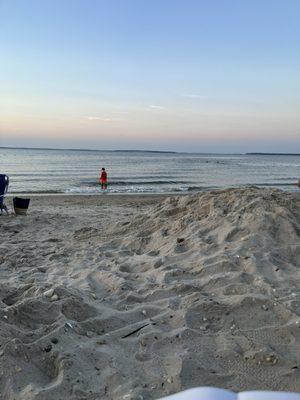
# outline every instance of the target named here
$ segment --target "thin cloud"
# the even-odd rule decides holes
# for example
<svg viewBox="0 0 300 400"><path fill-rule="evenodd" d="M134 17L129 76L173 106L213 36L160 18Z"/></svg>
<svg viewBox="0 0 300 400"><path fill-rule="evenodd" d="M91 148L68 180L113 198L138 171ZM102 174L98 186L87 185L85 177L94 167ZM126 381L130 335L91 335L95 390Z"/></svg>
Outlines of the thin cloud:
<svg viewBox="0 0 300 400"><path fill-rule="evenodd" d="M109 122L113 121L113 119L112 118L104 117L92 116L88 116L84 118L88 119L86 120L93 121Z"/></svg>
<svg viewBox="0 0 300 400"><path fill-rule="evenodd" d="M150 105L149 107L150 109L161 110L165 110L165 107L158 105Z"/></svg>

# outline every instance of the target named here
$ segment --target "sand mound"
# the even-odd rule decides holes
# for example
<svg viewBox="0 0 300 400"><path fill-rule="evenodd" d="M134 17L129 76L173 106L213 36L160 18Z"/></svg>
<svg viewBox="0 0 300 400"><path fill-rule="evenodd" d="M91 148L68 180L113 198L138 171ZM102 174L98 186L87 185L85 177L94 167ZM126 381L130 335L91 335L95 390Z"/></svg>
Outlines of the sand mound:
<svg viewBox="0 0 300 400"><path fill-rule="evenodd" d="M95 218L95 208L85 209L84 215L64 214L49 211L22 218L1 219L0 293L2 301L0 311L1 364L0 379L3 399L152 399L193 386L212 385L237 390L253 389L300 390L300 197L272 189L245 188L214 191L188 196L171 197L154 206L145 206L138 212L135 204L122 207L118 202L106 218Z"/></svg>

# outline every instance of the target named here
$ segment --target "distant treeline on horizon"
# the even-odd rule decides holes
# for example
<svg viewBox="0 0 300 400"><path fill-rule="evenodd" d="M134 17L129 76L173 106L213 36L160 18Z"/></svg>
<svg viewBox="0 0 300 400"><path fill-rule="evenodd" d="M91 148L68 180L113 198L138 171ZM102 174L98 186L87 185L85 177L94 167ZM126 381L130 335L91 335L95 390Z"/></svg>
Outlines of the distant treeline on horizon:
<svg viewBox="0 0 300 400"><path fill-rule="evenodd" d="M52 148L44 147L46 148L40 147L22 147L4 146L0 146L0 149L7 149L28 150L39 150L60 151L81 151L102 152L131 152L146 153L144 152L151 153L167 153L174 154L179 153L175 151L151 150L142 150L134 149L136 150L124 149L126 150L119 149L115 150L101 149L96 149L74 148Z"/></svg>
<svg viewBox="0 0 300 400"><path fill-rule="evenodd" d="M123 153L121 152L134 153L149 153L172 154L183 154L181 153L190 154L204 154L202 155L209 154L209 155L216 154L214 155L220 154L235 155L233 154L244 155L261 155L266 156L270 155L281 156L300 156L300 153L285 153L257 152L235 153L225 153L203 152L182 152L162 150L156 150L134 149L120 149L114 150L102 149L104 150L98 149L70 148L61 148L25 147L4 146L0 146L0 149L5 149L28 150L38 150L61 151L79 151L102 152L114 152L114 153L118 152Z"/></svg>
<svg viewBox="0 0 300 400"><path fill-rule="evenodd" d="M272 155L281 156L279 155L288 156L299 156L300 154L300 153L271 153L255 152L252 152L248 153L244 153L247 155Z"/></svg>

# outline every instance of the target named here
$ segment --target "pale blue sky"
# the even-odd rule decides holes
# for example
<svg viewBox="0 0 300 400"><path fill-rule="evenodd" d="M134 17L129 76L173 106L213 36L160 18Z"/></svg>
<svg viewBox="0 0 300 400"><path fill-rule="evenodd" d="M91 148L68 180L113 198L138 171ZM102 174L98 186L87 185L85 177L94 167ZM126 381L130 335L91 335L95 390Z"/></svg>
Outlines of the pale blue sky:
<svg viewBox="0 0 300 400"><path fill-rule="evenodd" d="M0 0L0 145L102 148L139 148L218 152L281 151L291 152L300 151L300 0L294 0L208 0L150 0L42 0Z"/></svg>

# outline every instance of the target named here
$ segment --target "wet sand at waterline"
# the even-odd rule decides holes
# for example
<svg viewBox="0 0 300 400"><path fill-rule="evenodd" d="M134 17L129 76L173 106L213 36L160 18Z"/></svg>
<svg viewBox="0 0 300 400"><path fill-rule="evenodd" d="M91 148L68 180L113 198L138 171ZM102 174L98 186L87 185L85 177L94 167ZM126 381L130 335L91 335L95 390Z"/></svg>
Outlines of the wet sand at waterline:
<svg viewBox="0 0 300 400"><path fill-rule="evenodd" d="M44 196L32 198L28 216L0 216L0 294L1 298L0 321L0 383L2 399L81 399L91 400L102 399L153 399L195 386L216 386L238 391L250 389L266 389L300 391L300 196L274 189L244 188L213 191L184 196L140 195L72 196Z"/></svg>

